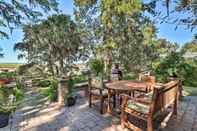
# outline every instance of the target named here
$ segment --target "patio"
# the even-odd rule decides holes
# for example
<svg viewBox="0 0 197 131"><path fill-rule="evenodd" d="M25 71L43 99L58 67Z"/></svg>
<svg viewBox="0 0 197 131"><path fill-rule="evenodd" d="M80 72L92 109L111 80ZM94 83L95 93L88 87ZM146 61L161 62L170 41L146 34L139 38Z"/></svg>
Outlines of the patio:
<svg viewBox="0 0 197 131"><path fill-rule="evenodd" d="M45 98L41 96L37 92L33 90L26 91L26 98L24 103L21 108L14 114L13 119L13 124L7 127L0 130L1 131L7 131L11 129L14 131L19 131L17 130L24 131L103 131L124 131L119 124L119 119L113 116L113 117L105 113L102 115L99 113L98 108L92 107L94 108L89 108L87 99L84 94L84 91L79 91L78 94L77 104L71 107L67 107L59 109L56 104L51 104L47 103ZM185 97L184 100L179 103L178 110L178 114L177 119L171 118L166 128L160 130L167 131L197 131L197 97L193 96L194 97ZM139 123L142 124L144 123ZM123 129L126 130L128 129Z"/></svg>

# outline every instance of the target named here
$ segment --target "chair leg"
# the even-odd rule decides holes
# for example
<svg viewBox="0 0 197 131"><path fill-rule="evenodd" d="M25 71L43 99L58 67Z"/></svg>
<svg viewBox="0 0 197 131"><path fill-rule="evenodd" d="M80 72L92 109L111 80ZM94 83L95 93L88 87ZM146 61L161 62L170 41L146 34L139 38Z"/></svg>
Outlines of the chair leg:
<svg viewBox="0 0 197 131"><path fill-rule="evenodd" d="M119 97L119 104L121 107L122 103L122 97Z"/></svg>
<svg viewBox="0 0 197 131"><path fill-rule="evenodd" d="M147 131L153 131L153 122L151 117L148 117L147 126Z"/></svg>
<svg viewBox="0 0 197 131"><path fill-rule="evenodd" d="M135 96L135 91L133 89L132 93L133 99Z"/></svg>
<svg viewBox="0 0 197 131"><path fill-rule="evenodd" d="M176 117L177 113L177 100L176 98L173 106L173 115L175 115Z"/></svg>
<svg viewBox="0 0 197 131"><path fill-rule="evenodd" d="M91 109L92 105L92 97L91 99L92 95L90 93L89 95L89 106Z"/></svg>
<svg viewBox="0 0 197 131"><path fill-rule="evenodd" d="M104 99L105 98L101 97L100 109L100 113L103 114L103 109Z"/></svg>
<svg viewBox="0 0 197 131"><path fill-rule="evenodd" d="M126 119L126 112L125 114L124 109L121 109L121 119L120 117L121 121L121 126L124 130L125 127Z"/></svg>

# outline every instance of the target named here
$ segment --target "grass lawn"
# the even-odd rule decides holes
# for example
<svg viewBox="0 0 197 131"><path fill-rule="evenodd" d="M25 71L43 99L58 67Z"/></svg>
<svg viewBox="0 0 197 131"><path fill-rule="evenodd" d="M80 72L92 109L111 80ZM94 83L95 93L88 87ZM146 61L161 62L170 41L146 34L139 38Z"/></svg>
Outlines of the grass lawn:
<svg viewBox="0 0 197 131"><path fill-rule="evenodd" d="M184 86L183 91L183 95L186 96L197 96L197 87L190 87Z"/></svg>
<svg viewBox="0 0 197 131"><path fill-rule="evenodd" d="M16 68L21 65L23 64L15 63L0 63L0 68Z"/></svg>

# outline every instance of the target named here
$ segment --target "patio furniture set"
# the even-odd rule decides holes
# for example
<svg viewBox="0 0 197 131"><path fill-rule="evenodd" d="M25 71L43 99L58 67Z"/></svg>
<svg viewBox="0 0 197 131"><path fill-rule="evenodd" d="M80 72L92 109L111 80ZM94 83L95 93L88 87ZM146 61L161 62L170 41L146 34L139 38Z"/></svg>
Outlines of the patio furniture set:
<svg viewBox="0 0 197 131"><path fill-rule="evenodd" d="M89 91L89 107L92 107L92 100L97 97L100 101L100 113L103 114L104 112L104 102L107 101L107 113L114 114L114 109L119 109L121 113L119 115L121 123L122 128L126 127L137 131L141 129L136 126L131 122L129 121L129 117L134 117L142 120L147 122L147 131L154 131L153 124L153 120L159 115L165 111L168 111L168 114L162 122L160 126L165 125L172 115L177 116L177 104L179 92L179 81L174 79L165 84L157 83L155 81L155 77L149 74L144 76L140 74L140 79L136 81L126 80L117 80L119 79L108 81L101 81L97 78L89 77L88 81ZM118 101L119 104L117 104L117 99Z"/></svg>

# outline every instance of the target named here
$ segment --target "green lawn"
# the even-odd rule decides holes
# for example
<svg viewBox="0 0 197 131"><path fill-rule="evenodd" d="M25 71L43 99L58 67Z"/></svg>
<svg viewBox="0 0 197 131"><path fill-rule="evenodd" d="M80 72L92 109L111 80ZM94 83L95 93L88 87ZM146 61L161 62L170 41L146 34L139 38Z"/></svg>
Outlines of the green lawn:
<svg viewBox="0 0 197 131"><path fill-rule="evenodd" d="M23 64L15 63L0 63L0 68L16 68L21 65Z"/></svg>
<svg viewBox="0 0 197 131"><path fill-rule="evenodd" d="M197 87L190 87L184 86L183 93L184 96L197 96Z"/></svg>

